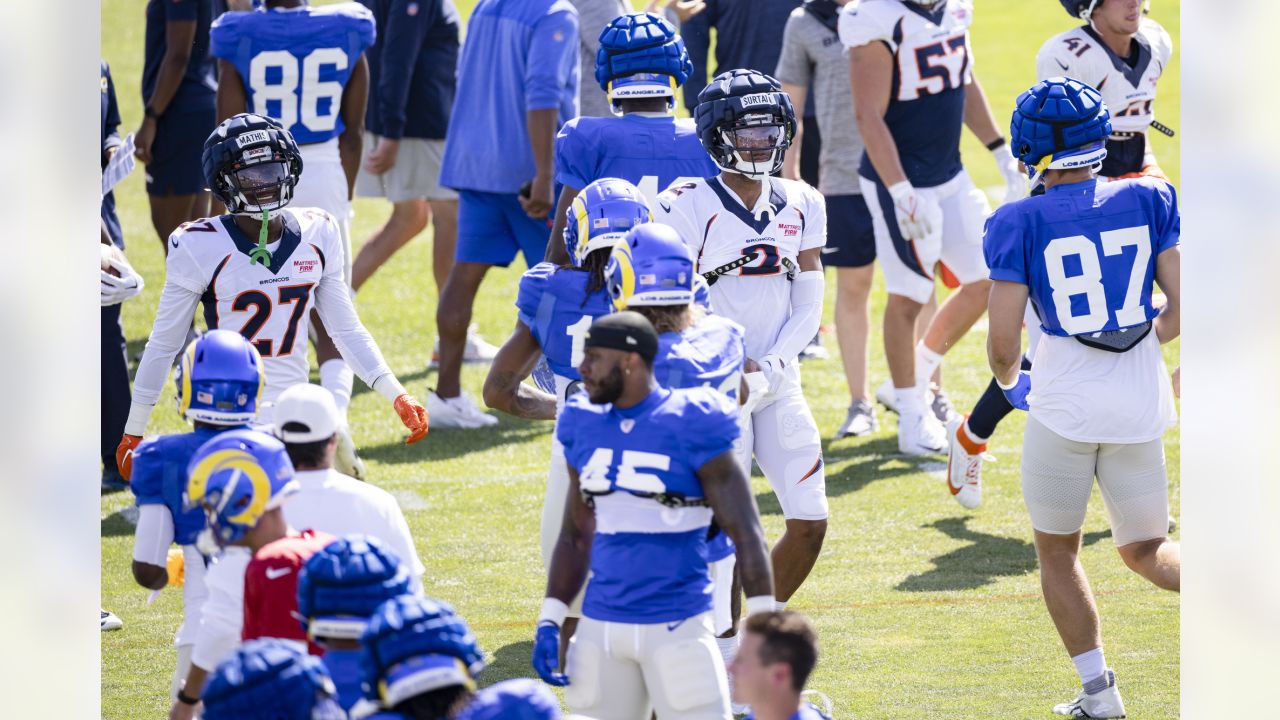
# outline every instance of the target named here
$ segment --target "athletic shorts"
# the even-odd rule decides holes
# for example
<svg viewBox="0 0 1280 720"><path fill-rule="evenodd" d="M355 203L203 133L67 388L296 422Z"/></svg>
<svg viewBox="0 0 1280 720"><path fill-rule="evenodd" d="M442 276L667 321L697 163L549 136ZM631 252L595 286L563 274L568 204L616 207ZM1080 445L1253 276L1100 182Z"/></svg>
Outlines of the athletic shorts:
<svg viewBox="0 0 1280 720"><path fill-rule="evenodd" d="M457 200L458 194L455 190L439 185L439 178L445 140L406 137L401 138L394 165L382 174L371 174L364 169L363 162L382 140L380 136L366 131L364 135L362 164L356 182L356 194L361 197L384 197L394 204L416 199L439 200Z"/></svg>
<svg viewBox="0 0 1280 720"><path fill-rule="evenodd" d="M152 148L153 161L145 167L146 190L150 196L177 196L197 194L206 190L207 186L203 171L202 156L204 143L217 125L215 108L211 97L208 106L185 109L172 106L157 121L157 129Z"/></svg>
<svg viewBox="0 0 1280 720"><path fill-rule="evenodd" d="M1022 491L1035 530L1048 534L1070 535L1082 529L1095 476L1109 516L1114 542L1118 546L1167 536L1168 488L1162 439L1156 439L1141 443L1125 444L1076 442L1060 436L1029 415L1025 429L1022 465Z"/></svg>
<svg viewBox="0 0 1280 720"><path fill-rule="evenodd" d="M352 277L353 254L350 235L352 208L348 195L347 177L341 163L337 138L325 142L301 145L299 149L303 162L303 171L295 188L290 206L296 208L314 207L324 210L333 216L339 227L344 251L344 277L349 285Z"/></svg>
<svg viewBox="0 0 1280 720"><path fill-rule="evenodd" d="M871 216L862 195L832 195L826 197L827 222L827 243L822 252L822 262L824 266L843 267L863 267L872 263L876 257L876 238Z"/></svg>
<svg viewBox="0 0 1280 720"><path fill-rule="evenodd" d="M915 189L918 193L931 195L938 200L942 210L943 226L921 241L908 241L900 234L892 198L883 184L860 177L863 196L866 200L874 226L877 253L884 275L887 292L924 304L934 294L934 270L939 261L943 262L963 285L988 279L989 273L983 253L983 227L990 208L984 193L974 186L966 171L962 171L953 178L938 186Z"/></svg>
<svg viewBox="0 0 1280 720"><path fill-rule="evenodd" d="M523 254L527 267L532 267L543 260L550 232L550 217L535 221L524 212L515 193L503 194L463 190L459 194L457 242L455 258L457 262L478 263L506 267L514 260L517 254Z"/></svg>

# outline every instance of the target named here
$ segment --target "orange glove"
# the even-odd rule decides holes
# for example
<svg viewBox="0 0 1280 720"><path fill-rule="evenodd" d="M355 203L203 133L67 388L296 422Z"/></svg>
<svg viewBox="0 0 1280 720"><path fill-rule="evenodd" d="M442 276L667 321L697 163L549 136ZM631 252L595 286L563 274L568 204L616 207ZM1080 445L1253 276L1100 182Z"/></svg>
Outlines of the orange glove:
<svg viewBox="0 0 1280 720"><path fill-rule="evenodd" d="M166 566L169 586L183 587L185 579L185 560L183 552L180 548L170 548L167 554L166 561Z"/></svg>
<svg viewBox="0 0 1280 720"><path fill-rule="evenodd" d="M116 450L116 458L118 469L125 481L129 481L131 477L133 455L144 437L128 434L124 434Z"/></svg>
<svg viewBox="0 0 1280 720"><path fill-rule="evenodd" d="M1158 165L1153 164L1145 166L1138 172L1127 173L1112 179L1117 180L1146 177L1154 177L1171 183L1172 182Z"/></svg>
<svg viewBox="0 0 1280 720"><path fill-rule="evenodd" d="M429 429L429 417L426 409L417 399L407 393L399 396L394 402L394 407L404 425L409 429L411 435L405 440L406 444L412 444L426 437Z"/></svg>

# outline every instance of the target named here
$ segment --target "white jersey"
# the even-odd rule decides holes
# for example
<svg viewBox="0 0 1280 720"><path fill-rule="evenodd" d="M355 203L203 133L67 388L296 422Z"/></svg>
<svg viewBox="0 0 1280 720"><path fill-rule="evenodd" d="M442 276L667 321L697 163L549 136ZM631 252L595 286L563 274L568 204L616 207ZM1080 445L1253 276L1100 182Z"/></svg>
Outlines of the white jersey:
<svg viewBox="0 0 1280 720"><path fill-rule="evenodd" d="M343 277L344 253L337 223L326 211L312 208L286 208L283 212L285 230L280 240L268 245L272 261L266 266L249 260L257 241L240 231L229 215L182 224L169 238L165 285L153 328L135 378L133 397L135 405L153 406L158 399L174 356L180 351L197 304L203 303L207 327L233 329L254 343L263 359L266 381L261 402L272 402L285 388L308 381L307 345L311 308L316 308L343 356L370 387L383 376L394 379L377 346L359 320ZM144 427L130 426L125 432L141 435L147 421L131 412L131 423L138 422Z"/></svg>
<svg viewBox="0 0 1280 720"><path fill-rule="evenodd" d="M764 179L768 186L750 211L718 177L676 184L660 195L654 211L654 220L674 227L694 254L697 272L707 272L755 252L757 259L722 276L710 287L710 300L717 313L744 326L747 357L755 359L769 354L791 312L790 270L798 271L798 253L826 245L826 200L814 188L801 181L772 177Z"/></svg>

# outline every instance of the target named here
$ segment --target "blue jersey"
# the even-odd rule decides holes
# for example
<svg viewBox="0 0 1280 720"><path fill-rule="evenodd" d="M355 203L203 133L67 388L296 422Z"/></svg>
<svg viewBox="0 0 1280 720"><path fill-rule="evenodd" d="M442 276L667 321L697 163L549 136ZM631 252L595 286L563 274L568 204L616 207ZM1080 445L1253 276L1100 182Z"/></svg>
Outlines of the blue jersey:
<svg viewBox="0 0 1280 720"><path fill-rule="evenodd" d="M372 12L358 3L348 2L335 5L270 10L263 12L229 12L216 19L211 30L211 51L214 56L232 63L244 84L249 110L279 120L300 144L321 143L340 135L344 129L341 111L343 93L360 56L375 40L375 27Z"/></svg>
<svg viewBox="0 0 1280 720"><path fill-rule="evenodd" d="M711 610L712 588L708 572L707 533L713 516L705 497L697 471L710 460L731 450L739 432L737 405L710 388L676 389L657 388L644 401L626 409L592 404L583 392L570 397L557 423L557 437L563 445L568 465L577 470L581 491L593 498L596 530L591 551L591 576L584 598L583 615L602 621L648 624L681 620ZM670 507L655 496L683 497L681 505Z"/></svg>
<svg viewBox="0 0 1280 720"><path fill-rule="evenodd" d="M364 696L361 681L360 660L362 649L344 650L327 648L321 659L334 683L339 705L345 710L349 710Z"/></svg>
<svg viewBox="0 0 1280 720"><path fill-rule="evenodd" d="M221 432L232 428L202 426L189 433L159 436L148 439L141 443L135 452L130 486L138 506L153 504L164 505L172 515L174 527L174 542L180 545L193 545L199 532L205 528L205 515L199 507L184 511L183 495L186 488L188 463L200 446Z"/></svg>
<svg viewBox="0 0 1280 720"><path fill-rule="evenodd" d="M602 288L588 295L587 288L589 273L577 269L560 267L552 263L542 262L527 271L520 279L516 304L519 312L519 321L527 326L546 356L547 364L555 374L572 381L581 379L577 369L583 358L583 346L587 330L595 319L612 312L612 304L606 289Z"/></svg>
<svg viewBox="0 0 1280 720"><path fill-rule="evenodd" d="M674 183L717 176L720 171L701 144L693 120L631 114L621 117L579 117L565 124L556 138L555 153L556 181L579 190L596 180L608 177L621 178L637 186L651 204L656 201L657 195Z"/></svg>
<svg viewBox="0 0 1280 720"><path fill-rule="evenodd" d="M1050 187L1044 194L1001 206L987 221L983 246L992 279L1028 285L1030 298L1045 333L1061 337L1112 331L1145 323L1158 314L1151 302L1156 256L1179 243L1180 221L1174 186L1153 177L1112 182L1089 181Z"/></svg>

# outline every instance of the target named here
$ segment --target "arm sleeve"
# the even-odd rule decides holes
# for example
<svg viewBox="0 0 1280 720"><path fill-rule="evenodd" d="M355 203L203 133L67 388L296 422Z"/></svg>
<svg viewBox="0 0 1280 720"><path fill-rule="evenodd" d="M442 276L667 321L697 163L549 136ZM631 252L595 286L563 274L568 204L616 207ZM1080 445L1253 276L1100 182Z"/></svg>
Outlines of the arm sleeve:
<svg viewBox="0 0 1280 720"><path fill-rule="evenodd" d="M804 190L807 202L805 203L806 213L800 250L825 247L827 240L827 215L825 199L813 187L805 186Z"/></svg>
<svg viewBox="0 0 1280 720"><path fill-rule="evenodd" d="M384 136L390 139L398 139L403 136L407 115L406 107L414 69L427 32L439 11L439 0L422 3L407 0L392 0L385 26L382 30L383 42L381 53L381 75L374 100L377 104L383 123ZM419 8L425 5L431 11L419 13Z"/></svg>
<svg viewBox="0 0 1280 720"><path fill-rule="evenodd" d="M577 14L569 9L550 13L536 23L526 60L525 87L526 110L537 110L560 107L561 93L579 60L577 39L579 31Z"/></svg>
<svg viewBox="0 0 1280 720"><path fill-rule="evenodd" d="M774 76L782 83L807 87L812 79L812 62L802 39L800 24L803 20L804 9L798 9L789 17L784 30L782 46Z"/></svg>
<svg viewBox="0 0 1280 720"><path fill-rule="evenodd" d="M988 218L984 231L984 255L989 268L991 279L1029 285L1022 233L1019 224L1011 222L1005 209L1011 206L1002 206Z"/></svg>
<svg viewBox="0 0 1280 720"><path fill-rule="evenodd" d="M248 551L237 551L224 553L219 562L209 569L206 576L207 597L202 608L201 618L192 655L192 664L212 672L217 663L239 644L243 622L243 607L245 570L250 558Z"/></svg>
<svg viewBox="0 0 1280 720"><path fill-rule="evenodd" d="M168 550L174 539L174 526L172 517L167 507L156 504L140 504L138 522L135 531L135 541L132 560L160 567L165 567Z"/></svg>
<svg viewBox="0 0 1280 720"><path fill-rule="evenodd" d="M883 41L891 52L896 52L896 45L893 41L891 34L881 27L873 10L854 3L845 6L838 19L837 25L839 38L845 48L854 48L869 44L876 41Z"/></svg>
<svg viewBox="0 0 1280 720"><path fill-rule="evenodd" d="M791 284L791 314L781 328L777 338L766 354L781 357L785 363L792 363L809 343L819 330L825 289L824 273L820 270L813 270L799 273Z"/></svg>
<svg viewBox="0 0 1280 720"><path fill-rule="evenodd" d="M575 118L564 125L557 135L555 143L555 156L554 160L557 183L581 190L592 181L595 169L589 161L589 154L592 148L591 144L583 142L578 127L579 118Z"/></svg>
<svg viewBox="0 0 1280 720"><path fill-rule="evenodd" d="M132 398L133 406L154 406L159 398L175 356L181 351L202 291L193 289L190 278L185 279L172 271L175 261L175 256L182 248L172 248L168 264L169 270L161 296L154 323L135 376ZM136 435L144 434L147 417L141 417L141 427L131 411L130 423L126 428L125 433Z"/></svg>
<svg viewBox="0 0 1280 720"><path fill-rule="evenodd" d="M708 388L704 393L700 391L698 401L691 401L688 406L687 427L697 427L699 432L680 434L684 441L685 456L690 466L698 470L712 459L732 450L735 441L740 434L737 405L727 397Z"/></svg>

